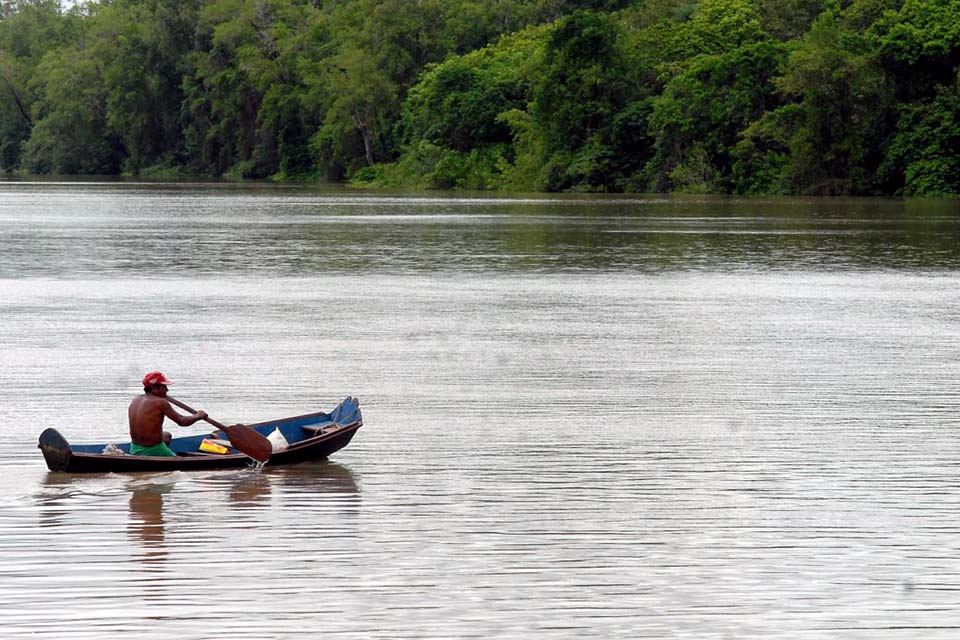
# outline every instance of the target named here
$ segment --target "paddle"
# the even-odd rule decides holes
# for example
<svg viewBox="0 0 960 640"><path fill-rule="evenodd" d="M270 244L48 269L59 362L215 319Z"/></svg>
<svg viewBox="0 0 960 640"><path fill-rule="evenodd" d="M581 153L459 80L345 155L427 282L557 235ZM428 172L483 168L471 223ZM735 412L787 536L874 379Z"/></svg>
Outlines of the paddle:
<svg viewBox="0 0 960 640"><path fill-rule="evenodd" d="M272 445L267 438L252 428L245 425L239 425L227 426L207 416L204 420L219 429L225 432L232 446L244 454L260 462L265 462L269 459L272 452ZM168 395L164 397L172 404L191 413L198 413L194 409Z"/></svg>

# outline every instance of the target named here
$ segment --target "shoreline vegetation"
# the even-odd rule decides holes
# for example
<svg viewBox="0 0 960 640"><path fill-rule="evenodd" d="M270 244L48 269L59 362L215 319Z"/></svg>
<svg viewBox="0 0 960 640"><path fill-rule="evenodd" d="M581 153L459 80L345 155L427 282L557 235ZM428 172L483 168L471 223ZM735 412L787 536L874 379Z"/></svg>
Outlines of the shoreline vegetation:
<svg viewBox="0 0 960 640"><path fill-rule="evenodd" d="M394 189L778 195L849 195L958 197L960 189L960 0L275 0L105 0L66 4L57 0L0 0L0 170L9 174L128 176L161 180L201 178L335 183Z"/></svg>

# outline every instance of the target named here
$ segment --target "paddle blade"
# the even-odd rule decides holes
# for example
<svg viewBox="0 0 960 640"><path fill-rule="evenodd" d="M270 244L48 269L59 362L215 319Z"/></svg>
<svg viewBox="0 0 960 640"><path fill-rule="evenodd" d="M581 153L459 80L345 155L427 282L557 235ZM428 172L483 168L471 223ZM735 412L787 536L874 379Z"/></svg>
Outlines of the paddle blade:
<svg viewBox="0 0 960 640"><path fill-rule="evenodd" d="M252 428L245 425L235 425L225 428L228 439L233 447L244 454L262 463L268 461L272 452L272 446L269 440L264 436Z"/></svg>

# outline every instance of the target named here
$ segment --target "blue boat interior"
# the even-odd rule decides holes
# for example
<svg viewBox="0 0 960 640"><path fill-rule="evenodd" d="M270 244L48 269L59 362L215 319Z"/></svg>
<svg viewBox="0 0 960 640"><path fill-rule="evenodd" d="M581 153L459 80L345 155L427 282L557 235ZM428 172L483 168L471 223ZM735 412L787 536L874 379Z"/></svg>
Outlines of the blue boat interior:
<svg viewBox="0 0 960 640"><path fill-rule="evenodd" d="M299 417L287 418L250 426L267 437L277 428L290 445L320 435L323 429L330 427L340 428L353 425L362 419L358 399L347 396L331 413L321 413ZM183 454L198 453L203 440L211 438L210 433L173 438L169 446L174 453ZM76 453L89 453L98 454L103 453L107 443L83 445L70 445L71 450ZM114 444L123 452L129 454L130 442ZM231 448L230 453L239 453Z"/></svg>

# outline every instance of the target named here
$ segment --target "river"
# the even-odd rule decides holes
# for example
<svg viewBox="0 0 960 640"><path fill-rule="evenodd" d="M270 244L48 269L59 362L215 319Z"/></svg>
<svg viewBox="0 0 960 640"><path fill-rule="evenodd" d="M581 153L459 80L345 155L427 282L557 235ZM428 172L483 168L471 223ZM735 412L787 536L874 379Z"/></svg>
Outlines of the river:
<svg viewBox="0 0 960 640"><path fill-rule="evenodd" d="M263 639L268 638L955 638L960 632L960 509L956 494L960 469L960 202L932 201L565 195L390 194L305 186L6 180L0 184L0 631L3 638ZM124 440L126 407L144 373L158 368L176 381L171 394L223 422L251 422L333 408L344 395L359 397L365 424L349 446L325 461L272 469L75 476L48 472L36 446L37 435L51 425L76 443ZM174 432L204 433L200 424Z"/></svg>

